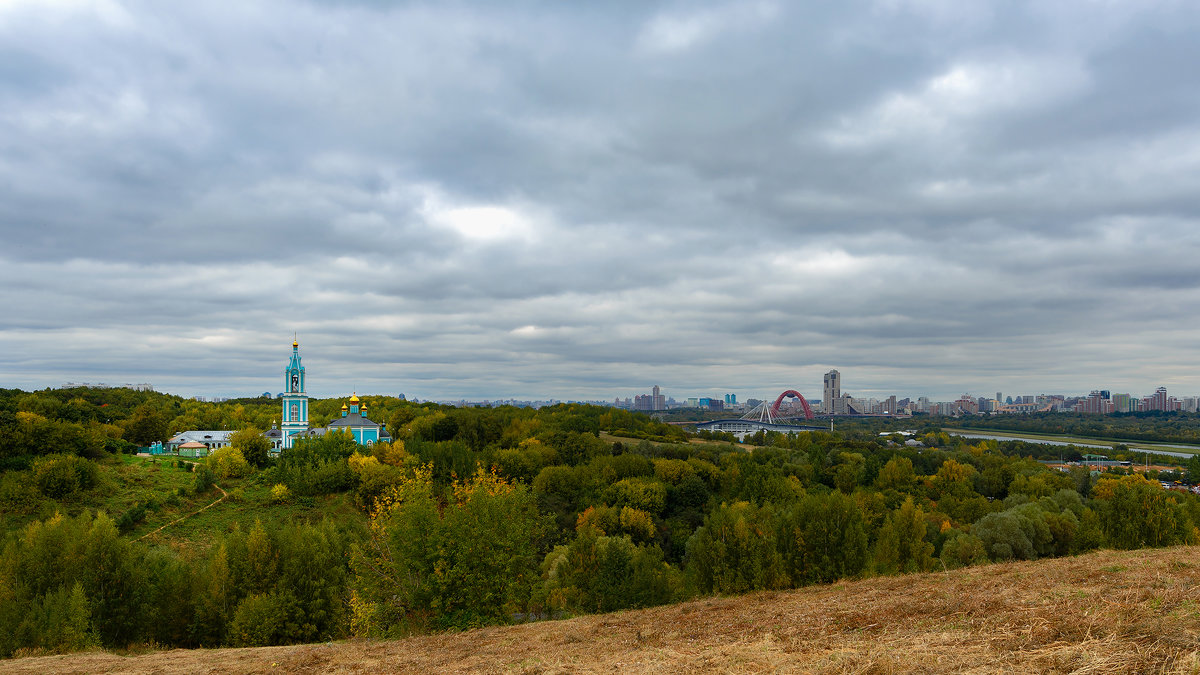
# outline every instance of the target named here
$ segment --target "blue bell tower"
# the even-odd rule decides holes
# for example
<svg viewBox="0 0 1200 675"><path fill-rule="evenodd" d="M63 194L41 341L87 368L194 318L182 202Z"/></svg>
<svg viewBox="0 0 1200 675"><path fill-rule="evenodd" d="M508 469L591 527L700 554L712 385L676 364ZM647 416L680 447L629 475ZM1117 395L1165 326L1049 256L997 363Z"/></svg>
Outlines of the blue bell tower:
<svg viewBox="0 0 1200 675"><path fill-rule="evenodd" d="M298 340L294 340L292 345L293 349L290 362L285 370L285 385L282 397L282 422L280 427L282 434L283 448L292 448L292 434L308 431L308 398L305 392L305 370L301 363L301 359L298 352Z"/></svg>

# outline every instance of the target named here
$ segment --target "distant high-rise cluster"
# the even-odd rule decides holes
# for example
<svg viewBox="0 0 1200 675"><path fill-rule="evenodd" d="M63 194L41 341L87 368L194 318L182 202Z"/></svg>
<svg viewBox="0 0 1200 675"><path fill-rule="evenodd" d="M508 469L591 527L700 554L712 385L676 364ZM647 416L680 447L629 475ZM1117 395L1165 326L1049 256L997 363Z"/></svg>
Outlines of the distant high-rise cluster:
<svg viewBox="0 0 1200 675"><path fill-rule="evenodd" d="M1074 412L1101 414L1131 412L1166 411L1179 411L1196 412L1200 401L1195 397L1185 397L1181 399L1168 395L1165 387L1158 387L1153 394L1137 399L1128 394L1111 394L1109 390L1093 390L1088 396L1077 401L1073 407Z"/></svg>
<svg viewBox="0 0 1200 675"><path fill-rule="evenodd" d="M83 388L102 389L125 388L137 391L154 391L153 385L149 383L126 383L122 385L111 385L100 382L93 383L87 382L67 382L60 386L59 389Z"/></svg>
<svg viewBox="0 0 1200 675"><path fill-rule="evenodd" d="M666 410L666 398L660 392L660 387L656 385L652 387L652 393L648 395L644 394L635 396L633 403L633 409L640 411L657 411Z"/></svg>
<svg viewBox="0 0 1200 675"><path fill-rule="evenodd" d="M1088 396L1073 396L1058 394L1040 394L1006 395L996 390L994 398L965 393L951 401L933 401L927 396L900 398L894 394L881 397L857 397L843 391L841 371L832 369L823 374L823 396L819 403L812 399L814 413L825 416L907 416L917 414L941 415L945 416L1019 414L1053 412L1072 412L1101 414L1152 411L1200 412L1200 397L1177 398L1168 394L1165 387L1158 387L1153 394L1139 398L1123 393L1112 394L1108 389L1093 390ZM619 408L649 412L681 408L701 409L711 412L735 412L749 415L765 401L754 396L739 402L738 394L726 393L722 396L693 396L677 401L662 394L659 386L655 385L649 394L640 394L631 399L613 398L612 405ZM809 412L784 403L777 412L786 416ZM775 397L775 392L768 392L767 403Z"/></svg>

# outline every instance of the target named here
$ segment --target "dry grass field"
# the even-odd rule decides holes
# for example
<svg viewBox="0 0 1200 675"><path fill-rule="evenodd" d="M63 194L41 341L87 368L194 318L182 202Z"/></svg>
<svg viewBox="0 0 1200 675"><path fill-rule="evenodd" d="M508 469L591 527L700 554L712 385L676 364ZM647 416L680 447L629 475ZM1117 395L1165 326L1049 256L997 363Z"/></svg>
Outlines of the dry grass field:
<svg viewBox="0 0 1200 675"><path fill-rule="evenodd" d="M1129 552L1104 551L1074 558L986 566L944 573L892 577L730 598L713 598L660 608L382 642L365 641L254 649L178 650L129 656L100 653L18 659L0 664L6 673L365 673L388 672L445 673L482 672L549 673L813 672L818 673L1200 673L1200 546Z"/></svg>

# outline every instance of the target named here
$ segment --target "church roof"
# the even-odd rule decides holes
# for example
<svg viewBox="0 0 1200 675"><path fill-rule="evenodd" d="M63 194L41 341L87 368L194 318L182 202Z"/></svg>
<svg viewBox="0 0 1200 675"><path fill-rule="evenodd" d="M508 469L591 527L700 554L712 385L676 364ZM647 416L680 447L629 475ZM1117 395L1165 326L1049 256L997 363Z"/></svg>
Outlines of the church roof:
<svg viewBox="0 0 1200 675"><path fill-rule="evenodd" d="M380 427L378 423L374 422L358 413L349 413L347 416L335 419L329 425L329 427Z"/></svg>

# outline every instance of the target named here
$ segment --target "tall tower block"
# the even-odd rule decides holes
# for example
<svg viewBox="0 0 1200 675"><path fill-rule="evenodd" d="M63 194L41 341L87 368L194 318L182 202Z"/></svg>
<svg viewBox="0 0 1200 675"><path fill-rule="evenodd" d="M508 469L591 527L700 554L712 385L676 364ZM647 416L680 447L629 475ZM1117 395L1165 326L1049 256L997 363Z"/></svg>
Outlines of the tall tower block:
<svg viewBox="0 0 1200 675"><path fill-rule="evenodd" d="M825 413L830 414L845 414L845 403L841 396L841 380L839 371L835 370L831 370L824 375L823 382L823 394L822 407Z"/></svg>
<svg viewBox="0 0 1200 675"><path fill-rule="evenodd" d="M290 361L285 371L285 392L282 396L281 430L283 438L283 448L292 448L292 434L308 431L308 398L305 392L305 370L301 363L301 359L298 352L298 340L293 340L293 349Z"/></svg>

